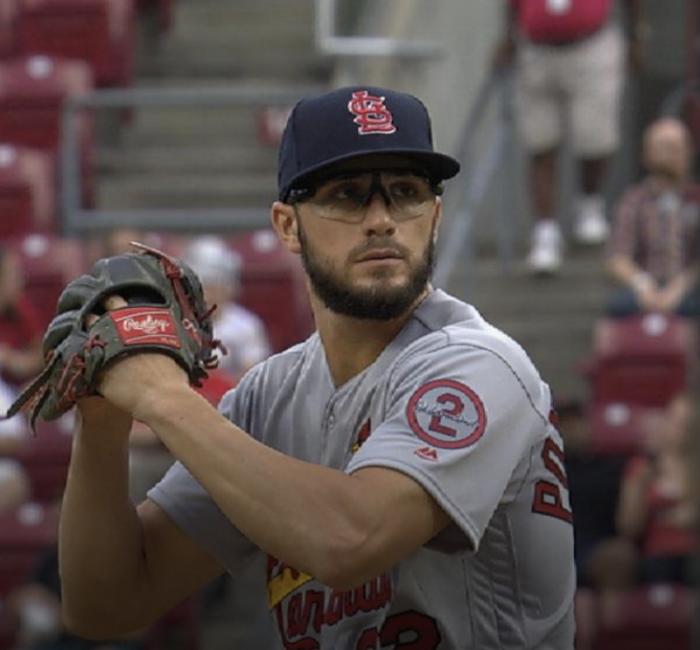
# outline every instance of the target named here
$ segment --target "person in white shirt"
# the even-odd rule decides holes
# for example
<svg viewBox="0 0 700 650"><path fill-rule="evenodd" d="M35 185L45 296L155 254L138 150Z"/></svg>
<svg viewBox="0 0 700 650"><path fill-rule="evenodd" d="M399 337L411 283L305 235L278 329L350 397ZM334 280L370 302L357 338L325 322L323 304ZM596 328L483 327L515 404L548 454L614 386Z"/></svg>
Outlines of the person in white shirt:
<svg viewBox="0 0 700 650"><path fill-rule="evenodd" d="M6 512L19 505L29 498L31 492L29 479L25 470L19 462L12 457L19 446L27 430L23 415L17 415L8 419L0 419L0 513ZM8 385L0 380L0 411L5 412L14 399L13 392Z"/></svg>
<svg viewBox="0 0 700 650"><path fill-rule="evenodd" d="M218 236L203 236L194 240L183 252L183 260L192 267L202 282L207 303L218 306L213 315L215 337L221 340L228 354L220 356L219 367L226 372L238 378L255 365L269 356L272 350L264 323L258 316L236 302L236 298L240 284L240 272L242 261L239 255Z"/></svg>

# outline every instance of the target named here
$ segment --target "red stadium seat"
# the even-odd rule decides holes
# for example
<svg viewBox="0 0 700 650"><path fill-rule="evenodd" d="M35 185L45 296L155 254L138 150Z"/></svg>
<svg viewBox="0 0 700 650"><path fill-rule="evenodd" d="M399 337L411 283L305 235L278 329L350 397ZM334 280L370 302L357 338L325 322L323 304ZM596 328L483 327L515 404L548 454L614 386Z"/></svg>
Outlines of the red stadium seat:
<svg viewBox="0 0 700 650"><path fill-rule="evenodd" d="M266 326L273 350L279 352L305 339L313 329L313 321L299 258L286 250L272 229L262 229L228 238L227 243L242 256L240 303L261 318Z"/></svg>
<svg viewBox="0 0 700 650"><path fill-rule="evenodd" d="M654 435L659 422L663 415L663 409L614 401L603 403L594 403L590 406L588 414L591 434L591 451L595 453L627 456L644 452L645 444L649 437Z"/></svg>
<svg viewBox="0 0 700 650"><path fill-rule="evenodd" d="M57 167L60 144L62 106L66 98L87 92L93 87L92 74L86 63L64 60L41 55L20 58L0 62L0 131L3 141L17 145L48 151ZM81 167L84 176L85 200L92 196L92 149L93 144L92 123L86 114L80 123L82 156Z"/></svg>
<svg viewBox="0 0 700 650"><path fill-rule="evenodd" d="M594 645L594 650L691 650L691 621L694 614L691 595L687 588L670 584L655 584L638 588L621 595L613 621L603 629Z"/></svg>
<svg viewBox="0 0 700 650"><path fill-rule="evenodd" d="M9 238L34 232L49 232L54 230L56 222L56 180L50 156L42 151L0 143L0 240L5 240Z"/></svg>
<svg viewBox="0 0 700 650"><path fill-rule="evenodd" d="M55 543L57 536L57 512L55 506L28 501L11 512L0 515L0 597L5 596L13 589L22 584L34 568L43 551L49 546Z"/></svg>
<svg viewBox="0 0 700 650"><path fill-rule="evenodd" d="M42 503L49 503L54 501L62 495L65 486L72 445L72 425L68 419L61 419L51 422L38 421L37 426L37 436L27 436L15 454L15 458L25 469L31 483L32 495L33 500Z"/></svg>
<svg viewBox="0 0 700 650"><path fill-rule="evenodd" d="M593 355L588 370L592 391L592 401L600 403L619 402L652 406L663 406L673 396L686 386L691 367L696 358L697 342L697 329L695 324L674 316L654 314L621 319L603 319L597 323L594 334Z"/></svg>
<svg viewBox="0 0 700 650"><path fill-rule="evenodd" d="M18 0L3 0L0 3L0 59L7 58L15 54L14 28L14 23L17 10L17 4Z"/></svg>
<svg viewBox="0 0 700 650"><path fill-rule="evenodd" d="M83 256L84 252L80 242L55 236L33 234L10 241L10 246L18 252L24 279L24 291L33 301L46 327L55 314L56 302L66 283L79 275L84 269Z"/></svg>
<svg viewBox="0 0 700 650"><path fill-rule="evenodd" d="M80 60L88 64L92 69L96 86L130 86L133 80L134 38L134 13L133 0L19 0L19 10L17 14L15 30L15 45L17 52L24 55L35 54L44 54L65 59Z"/></svg>

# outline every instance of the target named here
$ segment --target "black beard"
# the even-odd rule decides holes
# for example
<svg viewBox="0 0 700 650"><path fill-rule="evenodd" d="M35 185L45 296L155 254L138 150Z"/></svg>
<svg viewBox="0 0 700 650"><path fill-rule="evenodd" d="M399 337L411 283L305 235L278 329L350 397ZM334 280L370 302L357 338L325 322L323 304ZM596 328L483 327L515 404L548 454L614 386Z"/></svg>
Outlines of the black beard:
<svg viewBox="0 0 700 650"><path fill-rule="evenodd" d="M301 225L299 223L299 240L301 248L301 259L314 291L326 307L337 314L363 320L388 321L402 316L415 302L424 290L433 273L435 264L435 254L434 227L422 260L411 276L407 285L395 289L357 290L339 281L321 267L309 245Z"/></svg>

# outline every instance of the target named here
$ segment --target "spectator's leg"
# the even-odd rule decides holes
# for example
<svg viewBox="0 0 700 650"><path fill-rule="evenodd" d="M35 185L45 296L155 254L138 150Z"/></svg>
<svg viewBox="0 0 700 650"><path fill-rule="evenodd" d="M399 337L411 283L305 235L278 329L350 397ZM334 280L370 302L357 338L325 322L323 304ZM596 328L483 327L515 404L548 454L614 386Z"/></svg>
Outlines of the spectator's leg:
<svg viewBox="0 0 700 650"><path fill-rule="evenodd" d="M580 165L580 183L581 195L577 201L574 234L579 242L585 244L601 244L608 237L609 227L605 212L605 202L603 196L603 187L610 158L619 146L620 132L620 120L624 63L622 35L617 28L608 27L573 51L569 63L570 71L567 90L571 99L572 141L575 154Z"/></svg>
<svg viewBox="0 0 700 650"><path fill-rule="evenodd" d="M561 263L562 236L559 224L556 218L557 186L557 161L558 155L556 149L532 155L530 163L530 183L534 215L536 220L532 234L531 250L528 259L528 263L531 270L536 273L553 273L559 270Z"/></svg>
<svg viewBox="0 0 700 650"><path fill-rule="evenodd" d="M557 215L557 176L558 148L562 138L562 111L561 94L556 87L555 76L556 53L547 48L523 44L519 51L516 90L517 123L519 135L530 156L529 181L533 216L535 221L532 233L531 249L527 261L530 270L536 273L555 273L561 267L562 241Z"/></svg>
<svg viewBox="0 0 700 650"><path fill-rule="evenodd" d="M642 313L642 310L634 292L630 289L621 287L614 290L609 300L605 310L607 315L613 318L624 318Z"/></svg>
<svg viewBox="0 0 700 650"><path fill-rule="evenodd" d="M700 289L696 285L684 295L676 311L678 316L690 318L696 318L700 316Z"/></svg>

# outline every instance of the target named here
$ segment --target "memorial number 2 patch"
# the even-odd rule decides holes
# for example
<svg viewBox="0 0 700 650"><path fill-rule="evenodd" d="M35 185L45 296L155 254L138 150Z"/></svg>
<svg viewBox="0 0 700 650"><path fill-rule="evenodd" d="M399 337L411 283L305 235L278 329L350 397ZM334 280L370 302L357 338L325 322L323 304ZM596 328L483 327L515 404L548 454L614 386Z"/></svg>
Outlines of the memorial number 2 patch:
<svg viewBox="0 0 700 650"><path fill-rule="evenodd" d="M480 439L486 427L486 416L482 401L475 392L463 384L453 380L443 379L429 382L418 389L410 399L407 408L407 417L412 430L424 441L438 448L456 449L470 446Z"/></svg>

